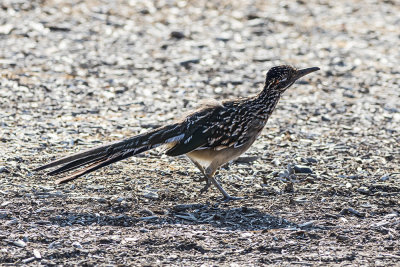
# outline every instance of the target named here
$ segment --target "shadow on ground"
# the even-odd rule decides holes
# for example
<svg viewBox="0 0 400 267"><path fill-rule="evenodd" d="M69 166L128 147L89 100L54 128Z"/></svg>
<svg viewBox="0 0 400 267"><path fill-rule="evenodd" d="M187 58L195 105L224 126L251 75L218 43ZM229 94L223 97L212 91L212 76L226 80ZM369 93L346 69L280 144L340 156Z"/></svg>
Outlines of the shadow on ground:
<svg viewBox="0 0 400 267"><path fill-rule="evenodd" d="M257 209L244 207L236 208L221 208L215 205L211 206L203 204L185 204L183 205L177 205L170 209L167 214L159 215L151 214L145 217L136 217L123 214L117 216L107 215L102 215L90 213L63 213L50 218L51 222L60 226L81 225L90 225L94 224L108 226L119 226L130 227L144 221L150 224L158 224L162 225L169 224L175 224L198 225L207 224L217 228L221 228L229 230L240 230L244 231L255 230L263 230L284 228L297 226L296 224L281 218L270 215L262 212Z"/></svg>

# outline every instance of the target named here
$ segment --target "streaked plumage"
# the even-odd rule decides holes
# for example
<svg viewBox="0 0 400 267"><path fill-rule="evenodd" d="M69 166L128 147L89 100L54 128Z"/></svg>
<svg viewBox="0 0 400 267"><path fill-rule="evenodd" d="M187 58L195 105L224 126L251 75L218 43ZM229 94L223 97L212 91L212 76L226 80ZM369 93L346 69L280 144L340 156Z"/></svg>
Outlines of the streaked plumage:
<svg viewBox="0 0 400 267"><path fill-rule="evenodd" d="M66 182L77 178L83 175L115 162L157 147L162 145L167 147L166 154L170 156L176 156L186 154L205 176L207 184L202 191L206 191L212 182L221 192L226 200L237 199L229 195L214 178L214 174L220 166L238 157L252 145L264 127L280 98L281 94L299 78L318 69L314 68L299 70L289 66L277 66L268 71L264 88L258 95L234 100L210 103L195 111L182 120L124 140L105 145L72 155L55 161L35 169L40 170L64 164L62 167L48 173L50 175L55 175L74 170L80 167L84 168L56 181L58 183Z"/></svg>

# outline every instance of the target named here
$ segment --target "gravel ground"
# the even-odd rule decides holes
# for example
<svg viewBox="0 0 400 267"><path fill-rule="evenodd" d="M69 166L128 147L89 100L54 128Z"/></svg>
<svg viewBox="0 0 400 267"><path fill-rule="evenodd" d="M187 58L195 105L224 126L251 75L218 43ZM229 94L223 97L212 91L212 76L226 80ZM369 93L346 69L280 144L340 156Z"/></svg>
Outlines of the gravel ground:
<svg viewBox="0 0 400 267"><path fill-rule="evenodd" d="M1 0L0 5L0 195L0 264L4 266L25 265L144 265L222 266L261 265L399 266L400 258L400 169L400 74L399 70L400 6L398 1L347 1L343 0L329 1L165 1L51 0L45 1ZM197 106L202 98L226 99L258 93L269 67L288 63L299 67L319 66L322 70L301 80L286 92L259 139L243 157L220 170L219 177L226 190L236 196L245 196L245 200L227 203L219 203L220 194L214 187L200 196L200 174L184 157L169 158L154 151L120 162L68 184L56 186L53 178L31 170L55 158L103 143L134 135L171 121Z"/></svg>

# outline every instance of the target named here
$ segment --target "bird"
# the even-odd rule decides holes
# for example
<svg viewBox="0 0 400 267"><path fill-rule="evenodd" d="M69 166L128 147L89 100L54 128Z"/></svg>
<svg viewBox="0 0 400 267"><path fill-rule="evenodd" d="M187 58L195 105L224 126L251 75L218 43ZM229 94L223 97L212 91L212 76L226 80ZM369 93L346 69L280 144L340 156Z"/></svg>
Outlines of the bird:
<svg viewBox="0 0 400 267"><path fill-rule="evenodd" d="M289 65L274 66L267 72L263 89L258 94L232 100L214 101L207 102L182 119L138 135L73 154L51 162L35 169L37 171L58 166L55 170L48 172L47 175L58 175L70 171L74 171L67 176L56 180L56 184L64 183L116 162L160 146L164 147L163 152L169 156L186 155L189 160L199 169L203 176L201 180L207 182L199 193L204 193L212 184L222 193L224 201L239 200L243 197L230 196L215 178L215 174L220 167L237 158L247 150L255 141L260 134L270 117L283 93L299 79L304 76L321 69L317 67L298 69Z"/></svg>

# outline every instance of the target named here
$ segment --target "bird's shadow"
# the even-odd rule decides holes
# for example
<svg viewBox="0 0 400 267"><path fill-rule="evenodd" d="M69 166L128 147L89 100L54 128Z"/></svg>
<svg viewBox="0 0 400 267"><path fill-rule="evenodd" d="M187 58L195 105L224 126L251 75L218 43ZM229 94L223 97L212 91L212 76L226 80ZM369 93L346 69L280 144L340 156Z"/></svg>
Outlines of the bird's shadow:
<svg viewBox="0 0 400 267"><path fill-rule="evenodd" d="M149 214L149 216L139 217L131 216L125 213L118 215L103 215L87 213L63 213L50 218L52 223L63 227L73 225L94 225L109 226L132 227L145 224L156 225L164 225L168 224L173 225L181 224L186 225L209 225L213 227L229 230L250 231L297 227L297 225L283 218L281 218L264 213L254 208L241 207L237 208L221 207L217 205L197 204L184 204L182 205L177 205L170 209L167 214L159 215Z"/></svg>

